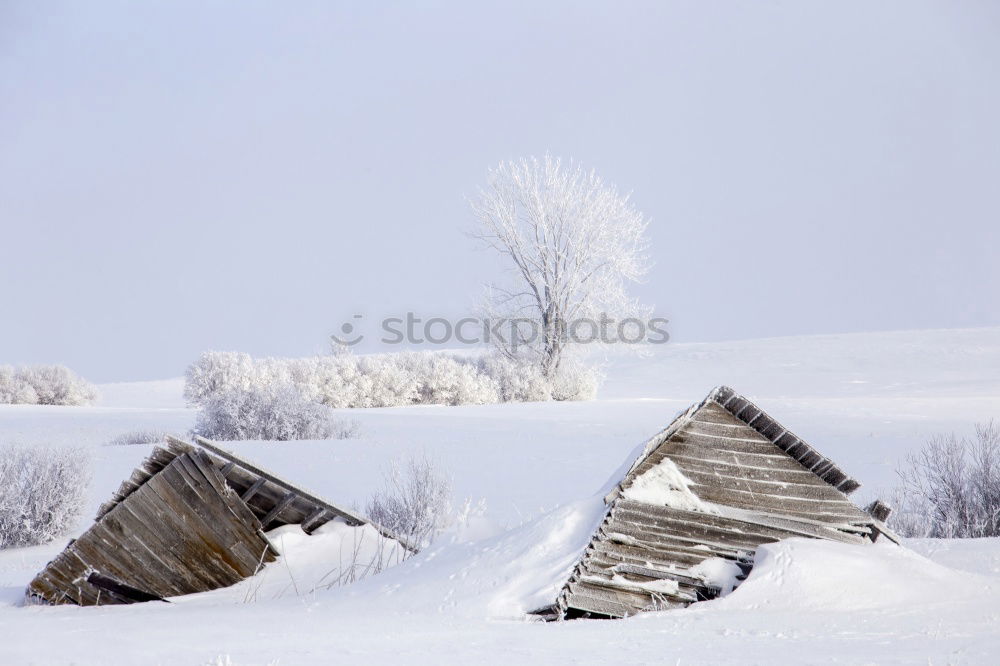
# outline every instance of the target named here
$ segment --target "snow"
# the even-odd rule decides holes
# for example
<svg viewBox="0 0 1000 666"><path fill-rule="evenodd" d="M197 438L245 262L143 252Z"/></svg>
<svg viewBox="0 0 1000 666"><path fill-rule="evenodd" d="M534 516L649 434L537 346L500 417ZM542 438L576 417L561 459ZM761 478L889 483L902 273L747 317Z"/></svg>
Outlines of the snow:
<svg viewBox="0 0 1000 666"><path fill-rule="evenodd" d="M647 357L625 356L608 359L606 384L597 401L444 407L434 406L342 411L361 425L361 439L315 442L235 442L226 446L332 501L361 508L393 458L424 451L452 477L457 499L485 500L485 511L456 526L418 556L349 585L328 585L359 541L377 553L380 539L336 522L308 538L292 525L268 534L284 555L255 578L230 589L130 607L79 608L19 606L24 586L74 535L45 546L0 551L0 663L259 664L514 662L641 663L993 663L1000 646L1000 538L960 541L908 540L906 550L882 543L866 547L795 539L762 548L749 578L727 596L682 610L652 613L621 621L529 622L524 613L551 603L604 514L603 495L629 466L647 440L717 384L728 384L745 394L866 485L854 495L859 504L894 483L894 463L933 433L971 430L973 423L1000 415L1000 328L804 337L658 347ZM99 386L103 401L94 407L0 406L0 440L42 445L82 444L94 446L95 475L79 532L151 446L102 446L115 435L135 429L186 433L195 413L183 405L179 380ZM704 575L724 583L723 566L707 560Z"/></svg>
<svg viewBox="0 0 1000 666"><path fill-rule="evenodd" d="M666 458L659 463L634 479L632 483L622 491L622 495L628 499L649 504L667 506L677 509L710 513L717 513L717 509L700 499L690 488L693 482L683 475L672 460Z"/></svg>
<svg viewBox="0 0 1000 666"><path fill-rule="evenodd" d="M734 590L741 583L738 578L742 573L742 569L733 561L717 557L712 557L702 561L689 569L689 575L700 576L708 585L718 588L721 596L725 596Z"/></svg>

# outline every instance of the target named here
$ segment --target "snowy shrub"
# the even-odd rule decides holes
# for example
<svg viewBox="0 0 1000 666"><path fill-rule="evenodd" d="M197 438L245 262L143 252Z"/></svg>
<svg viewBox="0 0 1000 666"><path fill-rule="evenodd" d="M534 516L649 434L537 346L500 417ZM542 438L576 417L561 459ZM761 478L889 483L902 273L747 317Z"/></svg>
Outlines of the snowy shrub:
<svg viewBox="0 0 1000 666"><path fill-rule="evenodd" d="M412 457L404 464L394 460L385 476L385 486L383 490L372 495L367 506L367 515L372 521L394 534L401 536L417 548L423 548L430 544L438 533L448 526L452 520L451 487L449 479L425 457Z"/></svg>
<svg viewBox="0 0 1000 666"><path fill-rule="evenodd" d="M235 352L206 352L201 355L198 360L187 369L185 378L184 397L191 404L200 404L205 400L220 393L239 390L248 390L256 386L255 376L255 361L247 354Z"/></svg>
<svg viewBox="0 0 1000 666"><path fill-rule="evenodd" d="M44 448L7 445L0 447L0 549L43 544L51 541L74 527L83 509L90 478L90 453L84 448Z"/></svg>
<svg viewBox="0 0 1000 666"><path fill-rule="evenodd" d="M580 400L594 398L600 376L594 370L568 360L551 380L543 376L538 366L494 355L463 355L434 352L409 352L355 356L349 354L299 359L253 359L245 354L230 352L208 352L187 370L185 396L190 404L200 405L220 394L232 391L273 390L282 387L295 387L303 399L335 408L392 407L419 404L462 405L517 401Z"/></svg>
<svg viewBox="0 0 1000 666"><path fill-rule="evenodd" d="M951 435L934 437L918 452L909 456L898 471L902 484L893 499L897 509L889 518L889 526L906 537L967 538L1000 536L1000 423L976 424L976 436L972 439Z"/></svg>
<svg viewBox="0 0 1000 666"><path fill-rule="evenodd" d="M354 381L357 387L356 394L356 403L351 407L388 407L403 406L417 403L421 387L419 377L407 371L400 359L390 355L377 355L357 357L342 356L338 357L342 363L349 363L355 359L357 370Z"/></svg>
<svg viewBox="0 0 1000 666"><path fill-rule="evenodd" d="M438 353L421 353L412 352L389 356L389 359L400 362L406 374L414 378L416 389L415 402L422 404L436 404L451 405L495 403L500 401L499 394L494 383L489 376L482 373L478 365L462 358Z"/></svg>
<svg viewBox="0 0 1000 666"><path fill-rule="evenodd" d="M165 441L166 433L154 430L136 430L123 433L116 436L106 443L107 446L124 446L154 444Z"/></svg>
<svg viewBox="0 0 1000 666"><path fill-rule="evenodd" d="M193 433L212 439L223 440L274 440L281 441L305 439L345 439L356 435L356 427L338 419L330 408L303 398L297 389L291 386L281 386L275 389L259 388L230 390L213 395L204 402Z"/></svg>
<svg viewBox="0 0 1000 666"><path fill-rule="evenodd" d="M96 388L64 366L54 365L15 367L0 366L0 404L32 404L74 406L91 404L98 396Z"/></svg>
<svg viewBox="0 0 1000 666"><path fill-rule="evenodd" d="M576 360L564 360L551 379L552 391L552 399L560 401L576 401L593 399L596 395L600 381L600 377L596 369L586 366Z"/></svg>
<svg viewBox="0 0 1000 666"><path fill-rule="evenodd" d="M9 366L0 366L0 404L37 404L37 395L31 386L18 379L17 373L13 367Z"/></svg>

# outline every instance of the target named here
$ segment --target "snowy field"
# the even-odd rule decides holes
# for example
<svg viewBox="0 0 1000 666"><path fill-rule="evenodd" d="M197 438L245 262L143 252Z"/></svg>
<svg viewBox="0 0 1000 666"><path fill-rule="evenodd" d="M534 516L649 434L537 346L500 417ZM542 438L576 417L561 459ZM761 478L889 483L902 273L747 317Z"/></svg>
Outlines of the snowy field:
<svg viewBox="0 0 1000 666"><path fill-rule="evenodd" d="M553 599L601 513L598 493L632 450L717 384L728 384L757 403L864 484L853 496L860 504L893 485L897 459L937 432L970 433L975 422L1000 417L1000 328L817 336L657 347L647 356L610 358L599 399L591 402L341 410L360 425L359 439L312 442L238 442L226 446L298 484L337 502L363 507L390 461L411 453L426 454L451 476L457 504L468 498L475 507L469 518L417 557L364 581L328 589L322 579L357 535L334 523L310 538L288 527L272 535L285 557L237 587L161 603L97 608L19 606L25 585L66 542L0 552L0 664L99 664L516 663L521 661L579 663L995 663L1000 647L1000 539L910 542L905 550L883 545L864 547L794 540L762 548L750 578L730 596L683 610L652 613L622 621L527 622L522 614ZM183 404L181 380L103 385L97 407L0 406L0 441L43 445L80 443L94 446L95 468L88 509L77 531L85 530L97 507L150 451L150 446L102 446L117 434L141 428L185 434L195 417Z"/></svg>

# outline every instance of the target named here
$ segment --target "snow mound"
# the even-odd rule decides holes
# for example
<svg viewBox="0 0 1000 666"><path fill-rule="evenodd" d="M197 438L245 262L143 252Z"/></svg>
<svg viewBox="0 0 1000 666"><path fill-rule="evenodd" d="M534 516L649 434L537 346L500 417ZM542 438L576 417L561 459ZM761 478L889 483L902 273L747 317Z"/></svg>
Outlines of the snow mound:
<svg viewBox="0 0 1000 666"><path fill-rule="evenodd" d="M393 608L394 612L425 615L429 612L471 619L523 619L527 613L552 604L606 512L602 496L595 497L556 509L513 530L482 538L483 526L474 526L442 536L428 549L379 575L336 591L337 598L327 597L331 602L347 600L356 607Z"/></svg>
<svg viewBox="0 0 1000 666"><path fill-rule="evenodd" d="M847 611L893 609L930 605L961 597L997 594L1000 590L1000 579L955 570L931 561L911 550L888 544L854 545L818 540L796 538L760 546L756 552L755 565L746 581L730 595L713 601L695 605L691 609L714 610L762 609L786 611Z"/></svg>
<svg viewBox="0 0 1000 666"><path fill-rule="evenodd" d="M384 537L370 525L351 526L339 518L322 525L309 536L297 525L284 525L266 533L267 538L280 555L276 561L267 565L256 575L233 586L196 596L210 597L216 600L226 599L242 602L264 601L286 597L303 597L351 584L377 574L404 561L406 552L396 541Z"/></svg>

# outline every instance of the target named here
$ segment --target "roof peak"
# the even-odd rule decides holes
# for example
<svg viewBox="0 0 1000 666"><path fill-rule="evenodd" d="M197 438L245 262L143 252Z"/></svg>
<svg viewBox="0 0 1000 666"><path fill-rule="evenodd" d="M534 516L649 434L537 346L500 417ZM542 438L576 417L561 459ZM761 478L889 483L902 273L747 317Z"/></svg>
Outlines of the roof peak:
<svg viewBox="0 0 1000 666"><path fill-rule="evenodd" d="M812 446L783 426L753 402L728 386L720 385L715 387L697 407L695 411L711 401L719 405L737 419L741 421L762 435L795 460L841 492L849 494L862 485L841 470L833 461L819 453Z"/></svg>

